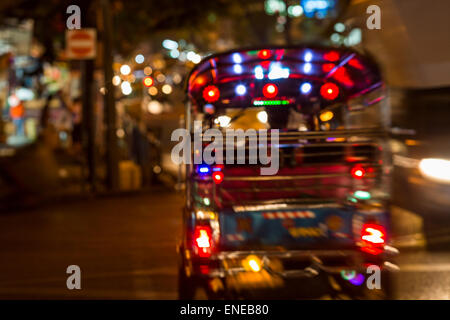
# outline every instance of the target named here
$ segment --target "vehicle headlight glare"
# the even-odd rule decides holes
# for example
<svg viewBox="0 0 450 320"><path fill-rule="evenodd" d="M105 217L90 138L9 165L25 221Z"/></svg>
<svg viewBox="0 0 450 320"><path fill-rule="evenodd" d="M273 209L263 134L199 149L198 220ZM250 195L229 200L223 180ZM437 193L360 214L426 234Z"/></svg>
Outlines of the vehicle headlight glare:
<svg viewBox="0 0 450 320"><path fill-rule="evenodd" d="M419 163L419 169L422 175L428 178L439 182L450 183L450 160L427 158L429 159L422 159Z"/></svg>

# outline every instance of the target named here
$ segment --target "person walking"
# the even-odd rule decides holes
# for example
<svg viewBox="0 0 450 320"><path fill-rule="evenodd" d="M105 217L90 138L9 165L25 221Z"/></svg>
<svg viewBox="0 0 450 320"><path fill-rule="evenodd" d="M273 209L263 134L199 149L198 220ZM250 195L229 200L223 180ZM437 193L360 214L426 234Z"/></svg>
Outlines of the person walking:
<svg viewBox="0 0 450 320"><path fill-rule="evenodd" d="M21 100L14 94L12 94L8 99L8 103L10 108L9 110L10 116L12 120L15 127L15 134L16 136L25 137L25 124L24 126L25 118L25 109L23 104Z"/></svg>

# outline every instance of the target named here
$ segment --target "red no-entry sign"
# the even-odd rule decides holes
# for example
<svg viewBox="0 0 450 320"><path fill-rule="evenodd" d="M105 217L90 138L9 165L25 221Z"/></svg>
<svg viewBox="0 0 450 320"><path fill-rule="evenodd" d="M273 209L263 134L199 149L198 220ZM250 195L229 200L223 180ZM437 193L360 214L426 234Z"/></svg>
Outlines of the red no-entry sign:
<svg viewBox="0 0 450 320"><path fill-rule="evenodd" d="M95 58L96 54L96 30L91 28L85 28L87 29L67 30L66 33L66 53L68 59L80 60L91 59Z"/></svg>

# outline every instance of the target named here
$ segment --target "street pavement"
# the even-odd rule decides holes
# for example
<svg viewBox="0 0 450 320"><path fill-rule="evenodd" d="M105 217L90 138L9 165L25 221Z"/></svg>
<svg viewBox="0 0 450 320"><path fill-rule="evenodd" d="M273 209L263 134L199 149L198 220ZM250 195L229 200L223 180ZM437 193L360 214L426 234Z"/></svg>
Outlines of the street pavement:
<svg viewBox="0 0 450 320"><path fill-rule="evenodd" d="M183 202L183 196L172 191L157 190L144 194L111 197L82 198L25 211L0 214L0 299L176 299L177 266L176 245L181 226L181 210ZM402 271L396 275L396 299L450 299L450 252L429 252L408 249L400 255L398 261ZM66 286L66 270L69 265L78 265L81 269L81 290L68 290Z"/></svg>

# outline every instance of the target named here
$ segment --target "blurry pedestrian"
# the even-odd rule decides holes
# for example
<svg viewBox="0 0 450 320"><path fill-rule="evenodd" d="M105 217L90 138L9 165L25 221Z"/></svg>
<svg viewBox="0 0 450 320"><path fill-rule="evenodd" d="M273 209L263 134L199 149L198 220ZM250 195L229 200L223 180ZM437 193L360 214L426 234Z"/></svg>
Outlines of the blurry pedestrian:
<svg viewBox="0 0 450 320"><path fill-rule="evenodd" d="M10 108L9 110L10 116L12 120L15 127L15 134L16 136L25 137L25 110L24 106L22 102L17 96L16 94L13 94L8 97L8 103Z"/></svg>
<svg viewBox="0 0 450 320"><path fill-rule="evenodd" d="M145 124L142 120L134 120L133 124L131 136L131 156L133 161L140 166L142 172L143 182L145 184L149 184L151 179L150 156L150 144L147 138L147 128Z"/></svg>

